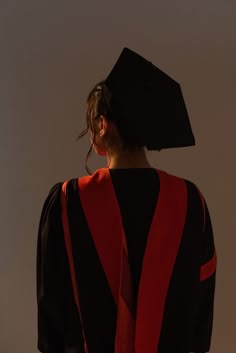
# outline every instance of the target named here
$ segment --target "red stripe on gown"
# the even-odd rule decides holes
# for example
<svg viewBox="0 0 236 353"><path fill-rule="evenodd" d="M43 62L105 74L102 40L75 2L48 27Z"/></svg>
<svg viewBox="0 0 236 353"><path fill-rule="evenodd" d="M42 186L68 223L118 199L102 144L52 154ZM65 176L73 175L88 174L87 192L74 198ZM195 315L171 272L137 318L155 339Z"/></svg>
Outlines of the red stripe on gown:
<svg viewBox="0 0 236 353"><path fill-rule="evenodd" d="M110 177L109 170L104 168L97 171L90 177L78 178L78 189L81 202L93 240L95 245L117 307L117 322L115 344L115 353L130 353L134 352L135 318L134 318L133 295L131 273L128 258L128 250L119 207Z"/></svg>
<svg viewBox="0 0 236 353"><path fill-rule="evenodd" d="M118 313L116 335L116 353L134 353L134 344L136 353L156 353L160 336L166 297L171 276L181 240L185 221L187 205L187 190L184 180L170 175L157 169L160 179L160 193L149 232L140 283L136 324L133 316L132 284L126 243L119 206L116 197L108 168L98 169L92 176L78 178L78 188L82 206L86 216L89 228L95 244L101 263L103 267L114 299L117 306Z"/></svg>
<svg viewBox="0 0 236 353"><path fill-rule="evenodd" d="M217 256L215 251L214 254L211 260L208 261L208 262L201 266L200 275L200 280L203 281L207 279L213 275L215 273L217 264Z"/></svg>
<svg viewBox="0 0 236 353"><path fill-rule="evenodd" d="M108 169L103 168L98 170L91 176L86 176L78 179L78 191L84 213L86 217L88 226L91 234L101 263L105 273L116 305L118 304L118 298L120 282L120 274L122 243L121 231L122 225L119 208L114 193L112 184L110 180Z"/></svg>
<svg viewBox="0 0 236 353"><path fill-rule="evenodd" d="M187 188L184 180L170 175L165 172L158 170L160 178L160 188L159 197L148 237L146 249L144 256L138 299L135 345L135 353L156 353L158 348L161 331L166 299L170 281L181 241L186 218L187 204Z"/></svg>
<svg viewBox="0 0 236 353"><path fill-rule="evenodd" d="M78 294L78 289L76 279L76 277L72 248L70 230L68 217L67 208L67 187L69 180L63 183L61 193L61 200L62 218L62 222L65 242L68 259L69 262L70 272L72 283L73 293L75 301L77 307L81 322L83 338L84 338L84 348L86 353L88 353L85 334L83 329L82 318Z"/></svg>

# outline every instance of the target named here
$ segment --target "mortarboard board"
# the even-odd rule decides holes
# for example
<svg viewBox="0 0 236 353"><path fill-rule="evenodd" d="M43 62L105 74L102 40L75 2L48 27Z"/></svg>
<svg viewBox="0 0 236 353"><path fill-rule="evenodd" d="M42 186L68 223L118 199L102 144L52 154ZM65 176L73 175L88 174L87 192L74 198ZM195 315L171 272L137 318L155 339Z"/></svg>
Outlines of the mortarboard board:
<svg viewBox="0 0 236 353"><path fill-rule="evenodd" d="M122 52L105 82L112 94L111 103L111 108L112 114L117 125L126 135L127 140L135 142L145 146L150 150L179 147L183 147L195 145L195 141L191 127L180 85L163 71L141 56L128 48L124 48Z"/></svg>

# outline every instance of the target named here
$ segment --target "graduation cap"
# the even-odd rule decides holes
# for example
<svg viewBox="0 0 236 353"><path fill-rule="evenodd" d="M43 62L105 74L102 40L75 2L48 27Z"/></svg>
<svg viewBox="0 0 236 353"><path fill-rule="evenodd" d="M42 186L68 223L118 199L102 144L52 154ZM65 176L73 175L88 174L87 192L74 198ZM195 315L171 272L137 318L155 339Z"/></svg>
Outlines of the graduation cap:
<svg viewBox="0 0 236 353"><path fill-rule="evenodd" d="M111 103L111 108L112 114L117 125L124 134L127 140L146 147L150 150L179 147L183 147L195 145L195 141L191 127L180 85L176 81L143 57L128 48L124 48L122 52L105 82L112 94Z"/></svg>

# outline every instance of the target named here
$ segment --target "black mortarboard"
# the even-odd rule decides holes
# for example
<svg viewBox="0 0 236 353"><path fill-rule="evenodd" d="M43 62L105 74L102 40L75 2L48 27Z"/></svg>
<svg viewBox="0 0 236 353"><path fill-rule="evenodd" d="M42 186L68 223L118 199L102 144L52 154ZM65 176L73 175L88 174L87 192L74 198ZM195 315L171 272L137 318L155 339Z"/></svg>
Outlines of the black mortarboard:
<svg viewBox="0 0 236 353"><path fill-rule="evenodd" d="M150 62L138 54L127 48L124 48L115 65L105 81L112 94L111 105L112 112L118 127L127 134L127 138L139 143L151 150L179 147L183 147L195 145L195 140L192 131L186 107L184 101L180 85L174 80Z"/></svg>

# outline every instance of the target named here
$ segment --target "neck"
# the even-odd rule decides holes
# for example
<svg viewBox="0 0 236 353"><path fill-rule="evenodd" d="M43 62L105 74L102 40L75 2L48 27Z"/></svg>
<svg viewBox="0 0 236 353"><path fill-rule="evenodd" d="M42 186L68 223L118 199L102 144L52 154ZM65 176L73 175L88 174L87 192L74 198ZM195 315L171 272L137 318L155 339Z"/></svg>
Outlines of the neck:
<svg viewBox="0 0 236 353"><path fill-rule="evenodd" d="M147 159L146 154L144 148L140 148L130 151L120 151L122 150L116 151L111 151L111 150L107 152L107 158L108 164L110 169L116 169L137 168L152 168L152 167Z"/></svg>

